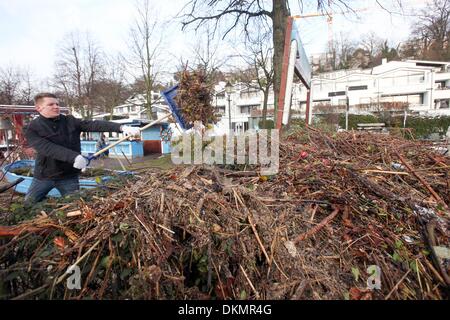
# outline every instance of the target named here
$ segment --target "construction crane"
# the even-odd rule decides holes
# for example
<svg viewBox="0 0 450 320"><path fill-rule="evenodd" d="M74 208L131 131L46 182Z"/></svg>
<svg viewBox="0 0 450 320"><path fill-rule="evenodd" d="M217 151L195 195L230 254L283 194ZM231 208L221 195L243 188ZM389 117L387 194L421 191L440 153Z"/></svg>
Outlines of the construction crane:
<svg viewBox="0 0 450 320"><path fill-rule="evenodd" d="M298 19L311 18L316 17L327 16L328 30L328 46L329 52L332 52L334 44L333 35L333 15L342 14L361 12L369 9L371 8L367 7L365 8L361 8L352 10L337 12L323 12L313 13L302 15L295 15L291 17L294 19Z"/></svg>

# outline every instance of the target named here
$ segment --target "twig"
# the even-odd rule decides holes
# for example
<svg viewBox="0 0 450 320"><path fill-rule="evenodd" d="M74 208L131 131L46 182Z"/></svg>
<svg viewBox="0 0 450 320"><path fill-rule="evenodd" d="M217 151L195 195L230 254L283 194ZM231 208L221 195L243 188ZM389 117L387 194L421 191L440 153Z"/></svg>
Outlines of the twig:
<svg viewBox="0 0 450 320"><path fill-rule="evenodd" d="M211 257L211 261L216 273L220 288L221 291L223 296L223 299L226 299L225 293L223 287L223 286L220 275L214 262L212 258Z"/></svg>
<svg viewBox="0 0 450 320"><path fill-rule="evenodd" d="M335 208L333 212L328 216L324 219L317 225L308 231L296 237L294 241L292 242L297 243L307 238L316 233L326 225L338 214L339 210L339 208Z"/></svg>
<svg viewBox="0 0 450 320"><path fill-rule="evenodd" d="M397 152L397 155L401 161L414 176L419 180L439 203L441 203L447 210L449 209L447 205L442 199L432 188L418 173L414 171L412 167L401 154ZM448 211L447 214L448 216Z"/></svg>
<svg viewBox="0 0 450 320"><path fill-rule="evenodd" d="M22 295L17 296L11 299L12 300L21 300L26 298L26 297L34 295L34 294L39 292L43 290L49 286L49 284L46 284L40 287L22 294Z"/></svg>
<svg viewBox="0 0 450 320"><path fill-rule="evenodd" d="M161 200L160 209L160 213L162 213L164 209L164 202L165 194L163 191L161 194Z"/></svg>
<svg viewBox="0 0 450 320"><path fill-rule="evenodd" d="M160 224L155 223L155 225L159 227L172 234L175 234L175 232Z"/></svg>
<svg viewBox="0 0 450 320"><path fill-rule="evenodd" d="M366 170L362 170L363 172L368 173L382 173L387 174L404 175L409 175L409 173L403 172L392 171L376 170L364 169Z"/></svg>
<svg viewBox="0 0 450 320"><path fill-rule="evenodd" d="M97 240L94 244L90 249L86 251L86 253L81 256L76 262L71 265L71 266L75 266L77 265L92 252L95 248L101 241L102 240ZM58 278L56 284L58 284L64 280L67 277L68 273L66 273L64 274Z"/></svg>
<svg viewBox="0 0 450 320"><path fill-rule="evenodd" d="M257 300L258 299L260 298L259 294L249 278L245 271L243 267L239 264L239 266L245 277L250 286L254 292L256 296Z"/></svg>
<svg viewBox="0 0 450 320"><path fill-rule="evenodd" d="M254 225L254 223L251 217L251 213L249 211L248 214L248 220L252 229L254 233L258 243L260 247L263 252L268 264L270 264L270 260L271 261L262 243L258 233Z"/></svg>
<svg viewBox="0 0 450 320"><path fill-rule="evenodd" d="M409 269L405 274L397 283L392 289L389 293L385 298L385 300L388 300L395 291L396 289L397 291L398 287L404 280L411 271L411 269Z"/></svg>
<svg viewBox="0 0 450 320"><path fill-rule="evenodd" d="M15 181L8 184L0 188L0 193L2 193L15 186L20 183L24 180L26 180L22 177L21 177Z"/></svg>
<svg viewBox="0 0 450 320"><path fill-rule="evenodd" d="M315 205L312 210L311 219L310 217L310 222L313 223L316 212L318 208L318 205Z"/></svg>
<svg viewBox="0 0 450 320"><path fill-rule="evenodd" d="M11 299L13 300L20 300L39 292L47 288L50 284L46 284L38 288L25 293L15 297ZM75 262L72 266L78 265L85 257L89 255L92 250L100 243L99 239L88 251ZM68 275L68 273L65 273L59 277L54 284L55 285L56 285L62 282Z"/></svg>
<svg viewBox="0 0 450 320"><path fill-rule="evenodd" d="M123 150L121 150L122 155L123 155L127 162L128 162L129 166L132 166L132 164L129 160L127 156L125 154Z"/></svg>

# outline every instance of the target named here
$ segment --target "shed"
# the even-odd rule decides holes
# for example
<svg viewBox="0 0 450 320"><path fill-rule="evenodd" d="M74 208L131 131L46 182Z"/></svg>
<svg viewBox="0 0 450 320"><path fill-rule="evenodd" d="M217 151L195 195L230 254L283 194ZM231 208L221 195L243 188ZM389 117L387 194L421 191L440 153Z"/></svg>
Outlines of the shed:
<svg viewBox="0 0 450 320"><path fill-rule="evenodd" d="M160 123L146 129L142 133L142 138L144 151L144 155L159 153L166 154L171 152L170 141L172 133L169 123Z"/></svg>
<svg viewBox="0 0 450 320"><path fill-rule="evenodd" d="M132 141L125 141L112 148L109 153L110 157L123 157L136 158L151 154L166 154L171 152L170 144L170 140L172 133L169 123L160 123L146 129L141 132L141 141L134 140ZM82 148L82 153L88 155L96 152L96 143L101 133L92 133L93 140L85 140L81 142ZM124 119L112 121L125 125L142 127L149 123L149 120L139 119ZM110 138L108 142L112 143L119 138Z"/></svg>

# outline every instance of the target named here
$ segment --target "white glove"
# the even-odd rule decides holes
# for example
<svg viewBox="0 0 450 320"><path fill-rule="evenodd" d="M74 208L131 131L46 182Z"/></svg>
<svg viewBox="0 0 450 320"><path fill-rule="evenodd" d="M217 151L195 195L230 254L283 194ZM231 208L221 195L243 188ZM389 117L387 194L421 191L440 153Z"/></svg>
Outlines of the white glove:
<svg viewBox="0 0 450 320"><path fill-rule="evenodd" d="M135 127L123 125L121 128L122 131L125 135L133 137L136 136L140 136L140 132L141 132L138 127Z"/></svg>
<svg viewBox="0 0 450 320"><path fill-rule="evenodd" d="M75 168L80 169L84 169L88 166L89 162L87 158L81 155L78 155L75 159L73 166Z"/></svg>

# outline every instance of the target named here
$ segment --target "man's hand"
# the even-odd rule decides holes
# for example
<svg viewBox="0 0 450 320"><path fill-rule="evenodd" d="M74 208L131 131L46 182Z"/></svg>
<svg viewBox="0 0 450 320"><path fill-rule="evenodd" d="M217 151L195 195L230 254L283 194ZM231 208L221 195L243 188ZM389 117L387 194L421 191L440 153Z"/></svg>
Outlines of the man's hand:
<svg viewBox="0 0 450 320"><path fill-rule="evenodd" d="M78 155L75 159L73 166L75 168L80 169L84 169L88 166L89 162L89 160L85 157L81 155Z"/></svg>
<svg viewBox="0 0 450 320"><path fill-rule="evenodd" d="M140 136L140 131L138 127L135 127L123 125L121 128L122 131L125 135L133 137L136 136Z"/></svg>

